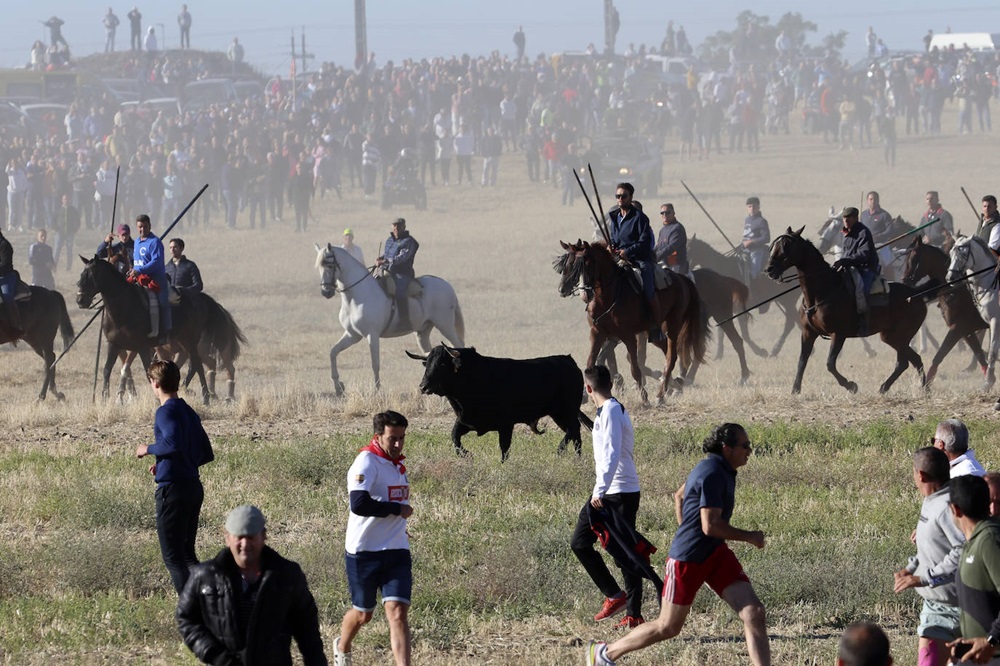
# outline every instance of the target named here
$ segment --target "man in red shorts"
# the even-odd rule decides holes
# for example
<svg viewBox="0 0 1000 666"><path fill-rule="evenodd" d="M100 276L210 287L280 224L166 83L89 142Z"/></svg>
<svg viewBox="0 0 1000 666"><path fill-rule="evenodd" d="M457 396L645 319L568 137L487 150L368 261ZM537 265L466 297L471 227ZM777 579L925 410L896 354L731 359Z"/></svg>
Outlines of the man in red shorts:
<svg viewBox="0 0 1000 666"><path fill-rule="evenodd" d="M734 510L736 470L747 464L751 451L750 441L744 429L739 424L727 423L717 427L703 443L703 451L708 455L695 468L674 496L679 526L668 555L661 612L658 618L641 625L614 643L592 642L588 648L587 665L613 666L620 656L679 635L698 591L705 582L735 611L743 622L751 661L756 666L771 665L769 641L766 631L765 610L736 557L726 544L728 540L744 541L760 548L764 548L765 536L762 531L747 531L731 526L729 521Z"/></svg>

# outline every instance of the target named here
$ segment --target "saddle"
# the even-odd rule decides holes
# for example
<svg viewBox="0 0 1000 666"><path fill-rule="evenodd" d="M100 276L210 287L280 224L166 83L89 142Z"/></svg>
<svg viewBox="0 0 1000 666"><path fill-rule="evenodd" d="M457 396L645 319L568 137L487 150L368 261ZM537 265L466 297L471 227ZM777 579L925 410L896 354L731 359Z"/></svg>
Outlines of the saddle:
<svg viewBox="0 0 1000 666"><path fill-rule="evenodd" d="M22 302L30 300L31 296L30 286L19 278L21 277L18 275L17 283L15 293L15 302Z"/></svg>
<svg viewBox="0 0 1000 666"><path fill-rule="evenodd" d="M654 286L657 291L667 289L671 287L676 279L676 273L661 264L657 264L654 268ZM634 291L641 294L642 277L641 272L638 268L630 268L636 280L630 282Z"/></svg>
<svg viewBox="0 0 1000 666"><path fill-rule="evenodd" d="M395 299L396 295L396 286L394 278L390 275L382 275L375 278L383 290L386 295L391 299ZM419 300L423 292L423 288L419 281L419 278L415 278L410 281L407 290L407 296Z"/></svg>
<svg viewBox="0 0 1000 666"><path fill-rule="evenodd" d="M867 296L867 303L869 307L880 307L888 304L890 288L889 283L882 275L877 275ZM842 272L845 285L848 292L855 295L858 302L859 312L861 308L861 299L865 296L862 292L863 286L859 271L853 266Z"/></svg>

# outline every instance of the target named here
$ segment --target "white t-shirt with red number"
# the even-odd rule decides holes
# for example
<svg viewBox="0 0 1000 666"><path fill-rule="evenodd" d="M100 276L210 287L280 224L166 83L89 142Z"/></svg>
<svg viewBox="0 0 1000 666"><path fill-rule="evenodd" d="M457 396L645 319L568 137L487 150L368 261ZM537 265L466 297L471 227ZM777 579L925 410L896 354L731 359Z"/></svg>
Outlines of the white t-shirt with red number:
<svg viewBox="0 0 1000 666"><path fill-rule="evenodd" d="M349 469L347 481L349 493L355 491L367 491L374 500L409 504L409 483L407 478L392 461L377 456L367 451L361 451ZM410 549L405 519L398 515L389 515L384 517L360 516L352 511L349 516L346 533L345 548L349 554L401 549Z"/></svg>

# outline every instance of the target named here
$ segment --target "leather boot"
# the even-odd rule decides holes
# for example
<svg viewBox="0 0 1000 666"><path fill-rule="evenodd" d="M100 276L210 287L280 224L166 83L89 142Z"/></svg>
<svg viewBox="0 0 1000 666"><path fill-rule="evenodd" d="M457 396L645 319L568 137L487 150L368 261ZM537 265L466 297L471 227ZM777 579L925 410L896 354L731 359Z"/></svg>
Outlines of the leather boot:
<svg viewBox="0 0 1000 666"><path fill-rule="evenodd" d="M403 331L409 330L411 327L408 310L409 302L408 296L404 296L397 299L397 324L398 330Z"/></svg>

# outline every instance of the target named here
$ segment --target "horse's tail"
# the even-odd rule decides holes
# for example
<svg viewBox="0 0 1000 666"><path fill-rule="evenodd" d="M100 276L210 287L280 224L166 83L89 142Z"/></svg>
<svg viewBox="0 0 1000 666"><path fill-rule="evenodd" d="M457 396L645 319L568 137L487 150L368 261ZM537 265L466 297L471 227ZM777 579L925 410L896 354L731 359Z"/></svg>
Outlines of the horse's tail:
<svg viewBox="0 0 1000 666"><path fill-rule="evenodd" d="M748 286L741 281L725 276L723 276L724 281L728 284L732 294L732 302L735 310L737 307L741 312L746 310L750 292ZM752 315L748 312L745 316L752 321Z"/></svg>
<svg viewBox="0 0 1000 666"><path fill-rule="evenodd" d="M247 338L228 310L207 294L201 293L206 310L205 327L202 333L201 342L205 344L222 358L227 358L233 363L239 358L242 345L247 343Z"/></svg>
<svg viewBox="0 0 1000 666"><path fill-rule="evenodd" d="M686 368L696 360L703 364L708 342L712 337L703 303L693 283L688 281L689 298L688 305L684 314L684 322L678 339L682 363Z"/></svg>
<svg viewBox="0 0 1000 666"><path fill-rule="evenodd" d="M59 327L64 346L64 350L70 345L75 335L72 323L69 316L64 297L60 292L52 290L51 292L57 300L59 312Z"/></svg>
<svg viewBox="0 0 1000 666"><path fill-rule="evenodd" d="M457 334L463 345L465 344L465 327L464 318L460 304L456 296L455 305L455 316L454 327Z"/></svg>

